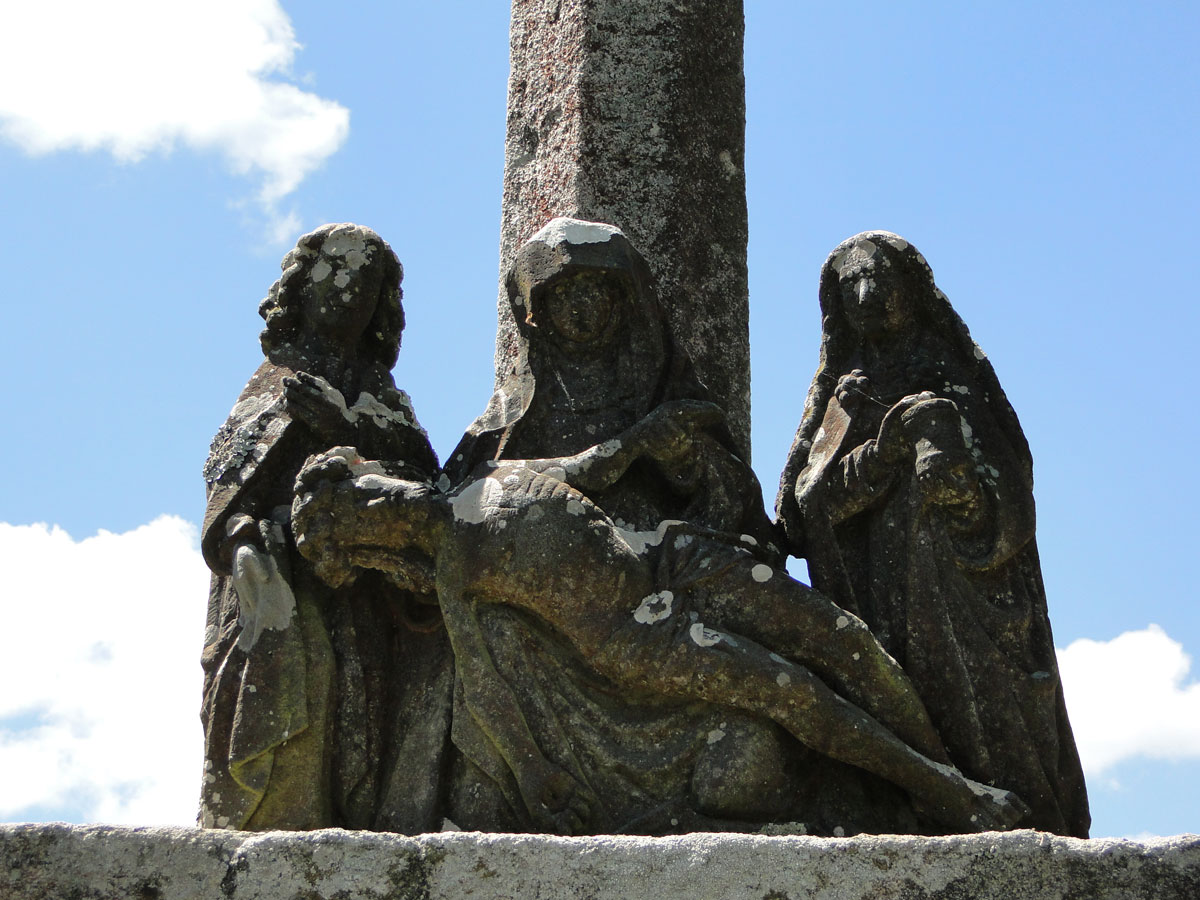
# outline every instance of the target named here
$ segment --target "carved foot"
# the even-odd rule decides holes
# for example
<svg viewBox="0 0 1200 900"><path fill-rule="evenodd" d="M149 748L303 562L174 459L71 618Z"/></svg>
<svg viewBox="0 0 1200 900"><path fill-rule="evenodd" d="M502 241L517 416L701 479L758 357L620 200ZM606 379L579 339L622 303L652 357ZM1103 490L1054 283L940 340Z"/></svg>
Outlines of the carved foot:
<svg viewBox="0 0 1200 900"><path fill-rule="evenodd" d="M1012 792L982 784L965 778L974 794L974 801L971 805L973 811L968 816L969 830L980 831L1007 831L1015 827L1031 813L1029 807Z"/></svg>
<svg viewBox="0 0 1200 900"><path fill-rule="evenodd" d="M946 767L940 767L946 770L954 787L954 798L940 806L918 801L914 804L920 814L941 824L950 833L971 833L991 831L1006 831L1018 826L1031 813L1029 808L1015 793L978 782L961 775L957 770Z"/></svg>
<svg viewBox="0 0 1200 900"><path fill-rule="evenodd" d="M562 768L547 762L535 772L526 772L520 780L520 788L535 827L547 833L570 835L582 833L597 798L590 790Z"/></svg>

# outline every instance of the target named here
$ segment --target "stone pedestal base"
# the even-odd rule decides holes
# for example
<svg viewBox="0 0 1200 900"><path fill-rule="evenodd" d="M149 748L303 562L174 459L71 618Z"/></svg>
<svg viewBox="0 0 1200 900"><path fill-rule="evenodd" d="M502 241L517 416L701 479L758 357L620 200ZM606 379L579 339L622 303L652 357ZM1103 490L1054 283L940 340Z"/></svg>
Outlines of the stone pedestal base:
<svg viewBox="0 0 1200 900"><path fill-rule="evenodd" d="M33 824L0 826L0 896L14 900L65 898L158 900L315 898L415 900L528 898L542 900L802 900L921 900L943 898L1014 900L1194 900L1200 896L1200 836L1190 835L1145 841L1070 839L1032 832L936 838L860 836L846 839L710 834L665 838L611 837L561 838L536 835L445 833L416 837L332 830L304 833L244 833L182 828L138 828Z"/></svg>

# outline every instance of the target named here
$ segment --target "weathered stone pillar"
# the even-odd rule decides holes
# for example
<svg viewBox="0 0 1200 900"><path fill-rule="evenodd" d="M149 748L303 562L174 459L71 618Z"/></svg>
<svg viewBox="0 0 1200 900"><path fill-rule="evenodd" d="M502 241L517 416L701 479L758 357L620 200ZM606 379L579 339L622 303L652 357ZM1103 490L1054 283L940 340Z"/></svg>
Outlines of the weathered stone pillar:
<svg viewBox="0 0 1200 900"><path fill-rule="evenodd" d="M692 356L701 378L729 415L734 434L749 459L750 419L746 209L744 163L743 9L741 0L512 0L506 151L501 242L501 280L517 248L552 217L562 215L611 223L621 228L649 262L678 340ZM496 366L498 379L511 370L514 356L512 316L501 288Z"/></svg>

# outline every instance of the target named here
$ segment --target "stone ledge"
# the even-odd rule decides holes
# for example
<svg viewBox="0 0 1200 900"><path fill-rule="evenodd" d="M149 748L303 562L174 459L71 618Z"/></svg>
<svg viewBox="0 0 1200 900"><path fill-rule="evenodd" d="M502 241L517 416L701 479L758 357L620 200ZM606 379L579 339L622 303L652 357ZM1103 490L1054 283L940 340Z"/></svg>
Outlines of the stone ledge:
<svg viewBox="0 0 1200 900"><path fill-rule="evenodd" d="M1200 895L1200 836L1188 835L1143 841L1071 839L1029 831L951 837L865 836L843 839L714 834L661 838L603 836L568 838L534 835L446 833L416 837L336 830L301 833L251 833L196 829L25 824L0 826L0 896L14 900L69 898L76 900L144 900L336 898L340 900L439 900L443 898L567 900L742 900L943 900L1196 900Z"/></svg>

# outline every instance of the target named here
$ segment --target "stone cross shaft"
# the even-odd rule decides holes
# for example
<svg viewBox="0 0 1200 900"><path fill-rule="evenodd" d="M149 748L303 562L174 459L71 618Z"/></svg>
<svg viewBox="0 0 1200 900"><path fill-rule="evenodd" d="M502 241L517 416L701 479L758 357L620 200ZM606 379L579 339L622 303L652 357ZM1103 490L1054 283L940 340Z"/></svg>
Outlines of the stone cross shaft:
<svg viewBox="0 0 1200 900"><path fill-rule="evenodd" d="M743 8L739 0L513 0L501 243L501 281L519 246L551 218L564 215L618 225L647 259L678 342L689 353L714 400L726 409L733 434L748 462L750 445L750 392L744 139ZM502 285L496 363L498 381L512 370L515 354L512 314Z"/></svg>

